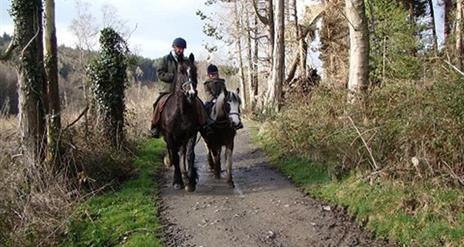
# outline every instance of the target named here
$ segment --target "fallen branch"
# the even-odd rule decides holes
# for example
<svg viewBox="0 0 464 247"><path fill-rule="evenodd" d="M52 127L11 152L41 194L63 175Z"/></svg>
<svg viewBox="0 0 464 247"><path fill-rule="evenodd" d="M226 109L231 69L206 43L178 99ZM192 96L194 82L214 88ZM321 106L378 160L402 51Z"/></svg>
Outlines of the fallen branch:
<svg viewBox="0 0 464 247"><path fill-rule="evenodd" d="M379 168L372 154L372 153L371 149L370 149L358 128L356 126L354 122L350 116L346 117L349 119L352 125L357 132L359 136L367 150L369 154L372 161L373 168L374 170L378 170Z"/></svg>
<svg viewBox="0 0 464 247"><path fill-rule="evenodd" d="M457 72L463 76L464 76L464 72L460 70L455 66L448 61L444 60L445 64L446 63Z"/></svg>
<svg viewBox="0 0 464 247"><path fill-rule="evenodd" d="M447 163L446 161L442 161L445 166L449 169L450 176L454 179L458 181L457 182L461 185L464 186L464 178L459 177Z"/></svg>

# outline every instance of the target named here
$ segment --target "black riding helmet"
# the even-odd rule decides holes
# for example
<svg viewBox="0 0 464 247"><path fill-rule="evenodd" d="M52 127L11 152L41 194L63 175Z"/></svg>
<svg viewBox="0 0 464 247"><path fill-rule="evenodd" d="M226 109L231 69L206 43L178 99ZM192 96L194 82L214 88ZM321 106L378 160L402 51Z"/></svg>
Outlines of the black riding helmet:
<svg viewBox="0 0 464 247"><path fill-rule="evenodd" d="M174 38L173 45L173 46L180 47L185 49L187 48L187 44L185 40L183 38L179 37L175 39Z"/></svg>
<svg viewBox="0 0 464 247"><path fill-rule="evenodd" d="M214 64L210 64L207 68L207 73L209 74L218 73L218 69L217 66L213 65Z"/></svg>

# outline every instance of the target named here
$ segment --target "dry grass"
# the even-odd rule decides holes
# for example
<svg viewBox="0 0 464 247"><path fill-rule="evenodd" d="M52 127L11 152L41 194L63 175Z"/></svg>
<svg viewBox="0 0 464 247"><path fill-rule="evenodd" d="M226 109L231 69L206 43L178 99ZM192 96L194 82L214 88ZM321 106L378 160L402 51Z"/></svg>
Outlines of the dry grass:
<svg viewBox="0 0 464 247"><path fill-rule="evenodd" d="M143 88L129 88L127 92L126 132L127 142L118 151L97 134L98 130L92 124L85 128L82 119L62 134L62 150L61 159L62 169L58 172L53 172L46 166L38 164L32 167L24 165L21 161L19 145L18 121L17 117L8 117L4 114L0 114L0 242L2 246L54 246L59 243L61 235L67 231L68 220L77 204L91 197L100 191L119 185L119 182L134 174L134 169L132 165L134 144L147 136L147 131L150 125L151 111L152 104L155 97L155 89ZM63 127L75 120L82 110L71 112L64 110Z"/></svg>

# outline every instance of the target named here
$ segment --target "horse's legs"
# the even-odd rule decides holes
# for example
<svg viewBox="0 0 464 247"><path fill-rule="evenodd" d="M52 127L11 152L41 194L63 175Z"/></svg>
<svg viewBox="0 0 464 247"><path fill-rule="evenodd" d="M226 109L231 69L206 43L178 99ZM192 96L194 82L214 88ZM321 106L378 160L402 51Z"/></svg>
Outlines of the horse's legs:
<svg viewBox="0 0 464 247"><path fill-rule="evenodd" d="M186 162L186 154L185 156L186 151L186 147L183 145L182 145L179 150L179 162L181 173L183 177L187 177Z"/></svg>
<svg viewBox="0 0 464 247"><path fill-rule="evenodd" d="M233 149L233 145L229 145L227 146L226 147L225 154L226 170L227 170L226 181L231 187L234 187L234 184L232 176L232 159Z"/></svg>
<svg viewBox="0 0 464 247"><path fill-rule="evenodd" d="M198 174L194 163L195 161L195 157L194 150L196 142L196 135L193 136L188 142L187 144L185 156L186 156L186 164L188 179L188 184L185 189L187 190L185 191L191 192L195 191L198 177Z"/></svg>
<svg viewBox="0 0 464 247"><path fill-rule="evenodd" d="M208 149L207 157L210 171L213 172L214 172L214 162L213 155L210 149Z"/></svg>
<svg viewBox="0 0 464 247"><path fill-rule="evenodd" d="M221 169L221 147L211 150L213 151L214 168L213 170L215 178L220 179Z"/></svg>
<svg viewBox="0 0 464 247"><path fill-rule="evenodd" d="M169 148L170 158L174 166L173 185L175 189L182 189L184 186L180 169L179 160L179 155L177 149Z"/></svg>

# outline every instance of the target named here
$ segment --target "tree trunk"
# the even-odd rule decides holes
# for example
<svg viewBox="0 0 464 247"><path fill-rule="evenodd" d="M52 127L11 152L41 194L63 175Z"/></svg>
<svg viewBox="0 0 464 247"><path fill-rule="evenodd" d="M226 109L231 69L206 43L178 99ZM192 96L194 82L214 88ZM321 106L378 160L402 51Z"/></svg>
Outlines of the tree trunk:
<svg viewBox="0 0 464 247"><path fill-rule="evenodd" d="M276 11L276 36L275 41L273 63L272 76L268 82L267 92L265 105L266 107L276 109L274 110L278 112L280 109L282 101L282 84L284 80L285 55L284 24L284 0L277 0Z"/></svg>
<svg viewBox="0 0 464 247"><path fill-rule="evenodd" d="M300 63L300 55L299 51L298 51L294 59L289 67L287 76L285 80L286 85L287 84L291 82L295 76L297 68Z"/></svg>
<svg viewBox="0 0 464 247"><path fill-rule="evenodd" d="M243 66L242 48L241 39L241 29L240 16L238 10L238 1L234 1L234 10L236 21L235 20L236 35L237 35L236 39L236 43L238 52L239 64L240 86L240 96L242 99L243 104L242 105L243 108L246 108L248 103L246 99L247 97L247 90L245 76Z"/></svg>
<svg viewBox="0 0 464 247"><path fill-rule="evenodd" d="M346 14L349 22L350 42L350 53L348 89L352 92L357 92L367 90L369 72L368 68L369 48L369 44L367 20L365 12L365 5L363 0L346 0Z"/></svg>
<svg viewBox="0 0 464 247"><path fill-rule="evenodd" d="M268 39L268 61L270 66L269 67L272 71L273 55L275 43L275 38L274 9L273 0L266 0L266 15L264 16L259 13L257 0L253 0L253 8L257 17L258 17L262 24L263 23L266 27L267 25Z"/></svg>
<svg viewBox="0 0 464 247"><path fill-rule="evenodd" d="M19 91L20 113L19 113L21 137L22 148L24 159L27 164L32 166L43 161L43 157L45 145L45 111L43 94L44 88L43 46L42 39L42 4L40 0L16 0L12 2L11 11L13 17L15 34L15 39L20 52L17 67L19 87Z"/></svg>
<svg viewBox="0 0 464 247"><path fill-rule="evenodd" d="M251 27L250 20L251 16L248 10L246 12L246 21L247 47L248 79L248 88L249 104L248 106L249 110L253 111L253 105L255 104L254 100L255 101L253 93L253 81L255 77L254 76L253 55L252 48L251 31Z"/></svg>
<svg viewBox="0 0 464 247"><path fill-rule="evenodd" d="M296 0L292 0L293 8L294 6L293 12L295 28L296 36L298 44L297 57L299 58L294 60L298 61L300 69L300 76L304 78L306 77L306 62L307 52L306 54L304 50L305 50L304 45L305 47L305 40L307 33L307 32L303 34L303 32L305 32L299 24L297 9L297 2ZM287 76L287 82L290 77L290 76ZM293 74L295 73L294 71ZM289 74L290 75L290 71Z"/></svg>
<svg viewBox="0 0 464 247"><path fill-rule="evenodd" d="M462 31L463 7L463 2L464 0L457 0L456 11L456 61L456 65L459 70L462 70L463 66L463 62L462 60L463 56Z"/></svg>
<svg viewBox="0 0 464 247"><path fill-rule="evenodd" d="M453 5L452 0L444 0L444 6L445 4L444 11L444 41L446 46L448 44L449 36L451 32L451 20L450 22L451 11L453 7Z"/></svg>
<svg viewBox="0 0 464 247"><path fill-rule="evenodd" d="M438 45L436 27L435 13L434 11L433 2L432 0L428 0L429 7L430 9L430 13L432 24L432 28L433 50L435 55L437 55L438 51Z"/></svg>
<svg viewBox="0 0 464 247"><path fill-rule="evenodd" d="M49 115L48 120L48 129L47 161L54 163L58 162L60 132L61 128L60 101L59 95L58 76L57 45L55 22L55 5L54 0L45 0L45 31L44 35L45 49L45 69L47 81L48 112Z"/></svg>
<svg viewBox="0 0 464 247"><path fill-rule="evenodd" d="M277 31L275 29L274 13L274 9L273 0L267 0L268 15L269 23L268 28L269 38L269 42L268 53L270 66L271 70L273 67L276 42L275 36ZM282 14L282 19L283 17L283 12ZM281 0L276 0L279 1Z"/></svg>
<svg viewBox="0 0 464 247"><path fill-rule="evenodd" d="M252 89L253 87L252 94L252 99L254 103L254 105L252 102L252 110L255 111L256 109L258 99L259 95L259 78L258 74L259 70L258 64L259 48L259 43L257 38L255 38L254 41L254 45L253 66L253 72L254 70L253 76L253 80ZM258 28L258 19L255 15L254 22L254 28L253 32L255 37L257 37L259 31Z"/></svg>

